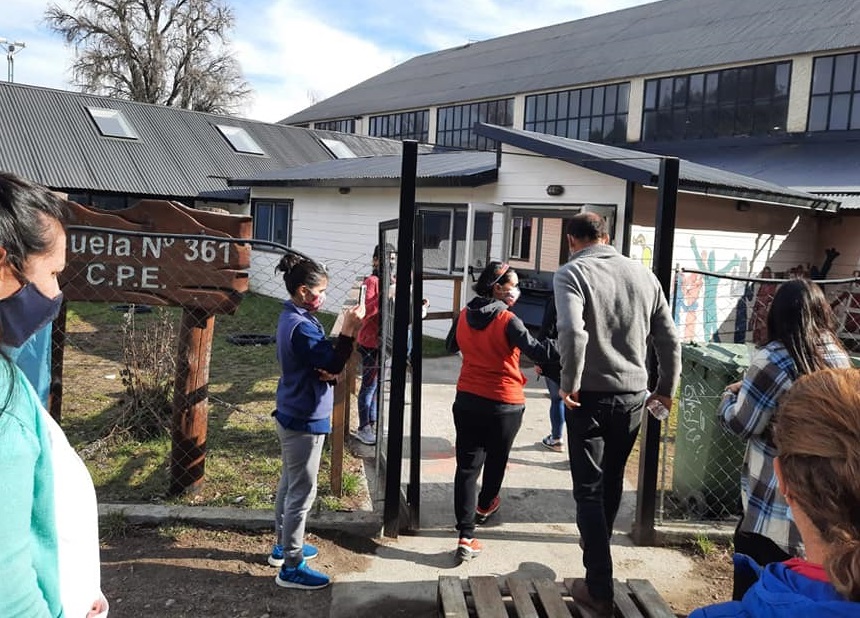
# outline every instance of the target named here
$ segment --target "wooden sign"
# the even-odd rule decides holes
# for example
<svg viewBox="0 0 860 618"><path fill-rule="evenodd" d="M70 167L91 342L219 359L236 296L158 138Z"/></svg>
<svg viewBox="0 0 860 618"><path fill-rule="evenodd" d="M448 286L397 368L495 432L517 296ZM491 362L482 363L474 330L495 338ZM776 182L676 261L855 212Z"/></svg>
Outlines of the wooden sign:
<svg viewBox="0 0 860 618"><path fill-rule="evenodd" d="M66 300L116 302L140 304L180 306L213 314L234 312L249 284L248 272L251 256L251 245L226 240L230 238L251 238L252 217L221 214L192 209L175 202L160 200L142 200L131 208L119 211L101 211L72 203L71 225L110 228L113 232L75 228L68 231L67 265L60 278ZM182 238L163 236L158 234L188 235ZM121 231L134 231L142 234L128 235ZM206 236L226 239L197 238L193 236Z"/></svg>

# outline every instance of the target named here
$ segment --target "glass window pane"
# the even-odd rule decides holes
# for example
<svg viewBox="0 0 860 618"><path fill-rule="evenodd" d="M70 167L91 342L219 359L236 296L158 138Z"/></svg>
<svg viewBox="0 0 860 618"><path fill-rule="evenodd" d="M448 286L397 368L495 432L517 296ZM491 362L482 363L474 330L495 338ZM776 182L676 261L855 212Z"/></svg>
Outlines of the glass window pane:
<svg viewBox="0 0 860 618"><path fill-rule="evenodd" d="M703 113L699 108L692 107L688 109L688 114L684 138L696 139L701 137L702 131L702 127Z"/></svg>
<svg viewBox="0 0 860 618"><path fill-rule="evenodd" d="M672 114L672 139L682 139L684 136L686 131L687 117L686 109L677 109Z"/></svg>
<svg viewBox="0 0 860 618"><path fill-rule="evenodd" d="M847 94L839 94L832 97L829 121L828 124L828 130L847 130L849 123L849 108L851 99L851 95Z"/></svg>
<svg viewBox="0 0 860 618"><path fill-rule="evenodd" d="M776 95L783 96L788 96L790 85L790 75L791 63L779 63L776 68L776 72L774 90Z"/></svg>
<svg viewBox="0 0 860 618"><path fill-rule="evenodd" d="M753 67L743 67L738 70L737 95L739 101L750 102L753 97L753 83L754 71Z"/></svg>
<svg viewBox="0 0 860 618"><path fill-rule="evenodd" d="M558 94L557 115L558 119L565 119L569 118L568 113L568 109L569 91L565 91Z"/></svg>
<svg viewBox="0 0 860 618"><path fill-rule="evenodd" d="M557 112L557 94L553 93L547 95L547 105L546 116L547 120L554 120L558 117Z"/></svg>
<svg viewBox="0 0 860 618"><path fill-rule="evenodd" d="M659 85L658 108L671 108L672 104L672 97L674 84L674 80L671 78L664 78L659 81Z"/></svg>
<svg viewBox="0 0 860 618"><path fill-rule="evenodd" d="M738 93L738 69L728 69L721 72L720 81L720 88L719 99L721 103L727 103L736 101Z"/></svg>
<svg viewBox="0 0 860 618"><path fill-rule="evenodd" d="M536 108L535 117L536 121L542 121L546 119L546 95L538 95L535 100L536 102Z"/></svg>
<svg viewBox="0 0 860 618"><path fill-rule="evenodd" d="M769 133L782 133L786 131L788 108L788 97L776 99L770 105L771 116Z"/></svg>
<svg viewBox="0 0 860 618"><path fill-rule="evenodd" d="M689 77L689 93L688 104L692 106L699 106L702 104L704 96L704 74L696 74Z"/></svg>
<svg viewBox="0 0 860 618"><path fill-rule="evenodd" d="M605 100L604 105L605 113L610 114L614 114L616 110L618 87L617 85L612 85L605 88Z"/></svg>
<svg viewBox="0 0 860 618"><path fill-rule="evenodd" d="M578 138L579 139L587 142L590 129L590 121L587 119L581 119L579 123Z"/></svg>
<svg viewBox="0 0 860 618"><path fill-rule="evenodd" d="M618 92L618 113L625 113L628 111L629 99L629 83L624 83L619 85Z"/></svg>
<svg viewBox="0 0 860 618"><path fill-rule="evenodd" d="M738 105L736 115L736 123L734 131L736 135L751 135L753 131L753 109L751 103L743 103Z"/></svg>
<svg viewBox="0 0 860 618"><path fill-rule="evenodd" d="M258 202L255 204L254 223L254 238L262 240L272 240L271 235L271 222L273 205L270 203Z"/></svg>
<svg viewBox="0 0 860 618"><path fill-rule="evenodd" d="M833 92L851 92L854 69L854 64L855 54L844 54L836 57L835 61L833 83Z"/></svg>
<svg viewBox="0 0 860 618"><path fill-rule="evenodd" d="M719 83L719 73L709 73L706 75L705 88L705 99L706 103L716 103L718 99Z"/></svg>
<svg viewBox="0 0 860 618"><path fill-rule="evenodd" d="M673 88L673 107L683 107L687 105L687 77L683 76L684 77L678 77L674 79Z"/></svg>
<svg viewBox="0 0 860 618"><path fill-rule="evenodd" d="M563 136L565 137L576 138L578 134L578 120L572 119L567 122L567 126L565 134Z"/></svg>
<svg viewBox="0 0 860 618"><path fill-rule="evenodd" d="M755 73L754 96L755 99L769 98L773 96L774 92L776 69L776 64L768 64L757 67Z"/></svg>
<svg viewBox="0 0 860 618"><path fill-rule="evenodd" d="M604 87L598 87L593 89L592 109L592 113L596 115L605 114L604 105L605 91Z"/></svg>
<svg viewBox="0 0 860 618"><path fill-rule="evenodd" d="M592 118L591 123L590 132L588 137L589 141L598 142L602 141L603 118L599 116Z"/></svg>
<svg viewBox="0 0 860 618"><path fill-rule="evenodd" d="M581 93L577 90L578 91L571 91L569 101L569 118L578 118L580 115L580 97ZM569 136L574 137L574 133Z"/></svg>
<svg viewBox="0 0 860 618"><path fill-rule="evenodd" d="M586 117L592 115L592 89L588 89L584 89L581 91L580 110L580 117ZM580 130L580 136L582 133Z"/></svg>
<svg viewBox="0 0 860 618"><path fill-rule="evenodd" d="M827 120L829 97L825 95L812 97L808 123L808 131L822 131L827 129Z"/></svg>
<svg viewBox="0 0 860 618"><path fill-rule="evenodd" d="M829 93L831 90L833 63L833 57L827 57L823 58L815 58L814 65L812 87L812 94L818 94Z"/></svg>
<svg viewBox="0 0 860 618"><path fill-rule="evenodd" d="M652 140L656 139L657 133L657 115L656 111L645 111L643 118L643 140Z"/></svg>
<svg viewBox="0 0 860 618"><path fill-rule="evenodd" d="M289 206L280 204L275 207L274 217L273 236L272 240L281 244L288 245L289 216L290 212Z"/></svg>
<svg viewBox="0 0 860 618"><path fill-rule="evenodd" d="M535 119L536 98L535 96L526 97L525 124L533 123Z"/></svg>

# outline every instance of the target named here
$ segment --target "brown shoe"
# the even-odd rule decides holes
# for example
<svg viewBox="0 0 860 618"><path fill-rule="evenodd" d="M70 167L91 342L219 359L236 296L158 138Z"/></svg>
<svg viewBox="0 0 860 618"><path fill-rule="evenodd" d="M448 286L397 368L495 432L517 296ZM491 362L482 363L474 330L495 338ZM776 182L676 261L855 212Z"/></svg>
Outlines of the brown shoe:
<svg viewBox="0 0 860 618"><path fill-rule="evenodd" d="M613 602L609 600L605 600L595 599L589 591L584 579L579 578L574 580L570 587L570 593L572 597L577 603L582 605L600 618L610 618L614 616L613 607Z"/></svg>

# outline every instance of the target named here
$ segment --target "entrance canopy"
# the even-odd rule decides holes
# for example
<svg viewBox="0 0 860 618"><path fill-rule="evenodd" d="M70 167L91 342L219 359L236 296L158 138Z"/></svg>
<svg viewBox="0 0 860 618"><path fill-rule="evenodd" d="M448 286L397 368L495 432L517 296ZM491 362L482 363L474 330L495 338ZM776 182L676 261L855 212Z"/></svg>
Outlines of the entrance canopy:
<svg viewBox="0 0 860 618"><path fill-rule="evenodd" d="M649 187L656 187L659 182L660 161L664 156L629 149L488 124L478 123L475 128L476 134L525 150L574 164L601 173ZM678 191L682 192L768 203L832 212L837 209L839 202L750 177L680 159Z"/></svg>

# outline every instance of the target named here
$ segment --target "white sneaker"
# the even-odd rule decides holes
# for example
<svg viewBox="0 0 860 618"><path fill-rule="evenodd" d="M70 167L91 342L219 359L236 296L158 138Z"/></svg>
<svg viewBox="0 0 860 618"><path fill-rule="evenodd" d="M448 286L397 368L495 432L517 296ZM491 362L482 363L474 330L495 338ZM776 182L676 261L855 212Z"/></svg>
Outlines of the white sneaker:
<svg viewBox="0 0 860 618"><path fill-rule="evenodd" d="M364 444L369 445L374 445L376 442L376 435L374 430L372 426L369 424L359 429L356 433L356 438Z"/></svg>

